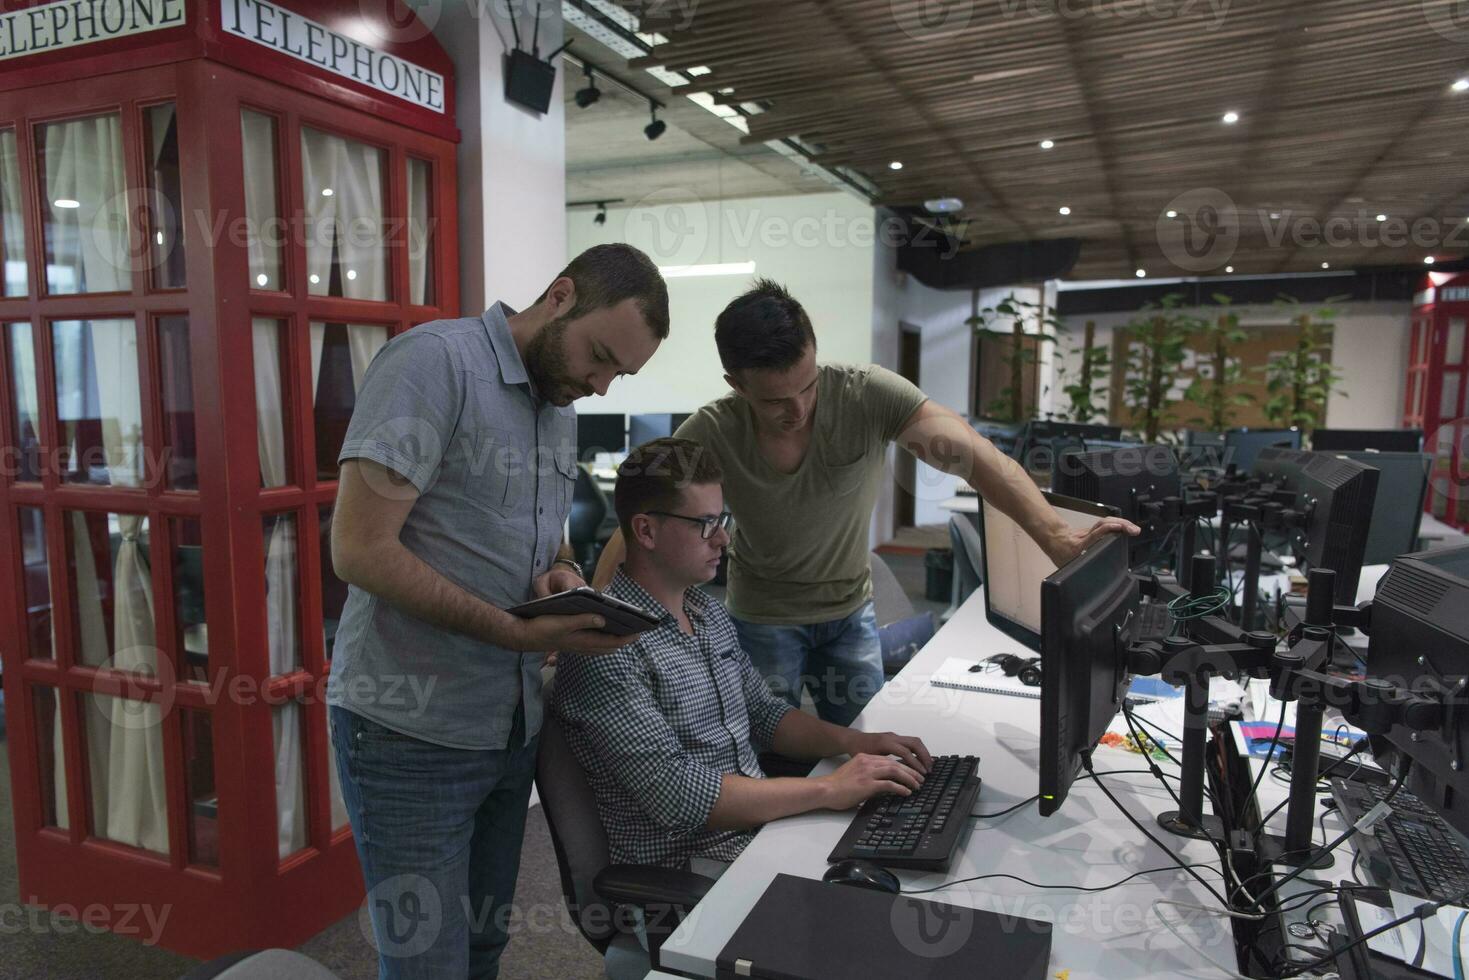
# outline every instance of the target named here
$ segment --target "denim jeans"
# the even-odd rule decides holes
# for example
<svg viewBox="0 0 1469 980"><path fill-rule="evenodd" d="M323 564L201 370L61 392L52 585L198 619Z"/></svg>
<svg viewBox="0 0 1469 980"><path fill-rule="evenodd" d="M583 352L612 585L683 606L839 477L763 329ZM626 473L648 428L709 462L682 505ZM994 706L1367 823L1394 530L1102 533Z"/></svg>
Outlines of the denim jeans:
<svg viewBox="0 0 1469 980"><path fill-rule="evenodd" d="M517 879L529 795L535 773L536 739L524 746L524 710L518 707L507 749L483 751L455 749L426 742L381 726L345 708L331 706L331 733L344 802L348 811L366 887L371 939L378 951L380 980L417 980L421 978L496 978Z"/></svg>
<svg viewBox="0 0 1469 980"><path fill-rule="evenodd" d="M843 619L808 625L777 625L757 624L734 618L742 649L769 684L773 692L799 708L802 688L809 689L819 717L829 722L848 726L884 683L881 649L873 603L869 602Z"/></svg>

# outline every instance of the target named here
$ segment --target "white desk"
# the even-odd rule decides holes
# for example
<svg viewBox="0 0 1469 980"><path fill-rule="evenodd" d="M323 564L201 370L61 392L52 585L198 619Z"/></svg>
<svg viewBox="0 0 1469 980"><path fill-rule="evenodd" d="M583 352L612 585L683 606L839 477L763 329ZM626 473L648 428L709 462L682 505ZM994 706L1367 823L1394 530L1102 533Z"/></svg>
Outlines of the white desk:
<svg viewBox="0 0 1469 980"><path fill-rule="evenodd" d="M962 513L979 513L979 496L974 494L959 494L938 503L940 508L948 511Z"/></svg>
<svg viewBox="0 0 1469 980"><path fill-rule="evenodd" d="M1216 906L1208 892L1181 870L1142 877L1105 892L1042 891L1013 880L998 878L952 886L924 897L953 904L1049 921L1055 925L1049 975L1070 969L1072 978L1217 977L1220 972L1199 957L1199 948L1220 962L1235 962L1229 919L1169 908L1164 910L1189 943L1181 942L1159 923L1149 907L1156 898ZM893 730L922 737L932 753L980 755L978 812L996 812L1037 793L1039 700L932 688L926 680L949 655L977 659L1001 651L1026 652L986 622L981 590L970 597L943 628L863 712L854 726L863 730ZM999 819L975 821L947 875L899 872L906 888L920 888L981 874L1006 872L1043 884L1109 885L1141 869L1163 867L1175 863L1139 833L1090 780L1077 780L1058 814L1042 819L1033 805ZM819 879L827 868L826 857L850 823L852 813L822 812L777 821L766 826L661 949L665 967L713 978L717 956L777 872ZM1148 774L1103 776L1109 788L1151 831L1155 814L1174 807L1164 789ZM1218 867L1218 857L1207 843L1168 836L1157 834L1186 861ZM1094 756L1098 771L1142 768L1139 755L1100 747ZM836 764L827 759L814 774L831 772ZM1211 882L1221 876L1200 871Z"/></svg>

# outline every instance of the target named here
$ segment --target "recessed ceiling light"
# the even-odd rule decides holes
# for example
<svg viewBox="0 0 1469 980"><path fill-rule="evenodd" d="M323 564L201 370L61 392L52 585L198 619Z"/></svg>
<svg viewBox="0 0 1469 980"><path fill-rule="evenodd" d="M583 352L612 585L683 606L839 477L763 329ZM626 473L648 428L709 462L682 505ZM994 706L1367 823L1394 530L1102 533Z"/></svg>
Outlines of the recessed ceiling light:
<svg viewBox="0 0 1469 980"><path fill-rule="evenodd" d="M1146 277L1146 270L1140 268L1136 270L1135 275L1138 278L1142 278Z"/></svg>
<svg viewBox="0 0 1469 980"><path fill-rule="evenodd" d="M1071 214L1071 208L1067 206L1063 206L1059 208L1059 214L1065 216Z"/></svg>
<svg viewBox="0 0 1469 980"><path fill-rule="evenodd" d="M1270 216L1272 220L1280 220L1281 216L1280 212L1271 212Z"/></svg>
<svg viewBox="0 0 1469 980"><path fill-rule="evenodd" d="M901 170L903 167L903 162L895 160L889 163L889 169L895 171Z"/></svg>
<svg viewBox="0 0 1469 980"><path fill-rule="evenodd" d="M1166 212L1166 218L1173 219L1177 217L1178 213L1176 210L1171 209Z"/></svg>
<svg viewBox="0 0 1469 980"><path fill-rule="evenodd" d="M1385 213L1380 213L1376 215L1376 221L1380 223L1387 221L1388 217Z"/></svg>
<svg viewBox="0 0 1469 980"><path fill-rule="evenodd" d="M956 197L945 197L923 201L924 207L931 213L941 214L959 212L963 207L963 201Z"/></svg>
<svg viewBox="0 0 1469 980"><path fill-rule="evenodd" d="M1226 266L1225 271L1227 273L1234 273L1234 268L1231 264L1230 266Z"/></svg>
<svg viewBox="0 0 1469 980"><path fill-rule="evenodd" d="M1469 78L1462 78L1455 81L1451 87L1454 91L1459 92L1469 91Z"/></svg>
<svg viewBox="0 0 1469 980"><path fill-rule="evenodd" d="M262 273L257 275L256 280L257 284L262 287L266 286L270 280L266 274Z"/></svg>
<svg viewBox="0 0 1469 980"><path fill-rule="evenodd" d="M73 199L64 198L55 200L53 203L55 207L65 209L76 209L80 207L80 203Z"/></svg>
<svg viewBox="0 0 1469 980"><path fill-rule="evenodd" d="M1322 262L1321 267L1323 269L1330 269L1330 262Z"/></svg>
<svg viewBox="0 0 1469 980"><path fill-rule="evenodd" d="M357 278L357 274L355 270L349 269L346 273L346 278L349 280L354 280Z"/></svg>
<svg viewBox="0 0 1469 980"><path fill-rule="evenodd" d="M164 237L163 232L159 231L155 233L155 241L157 245L164 245Z"/></svg>
<svg viewBox="0 0 1469 980"><path fill-rule="evenodd" d="M321 190L321 196L326 197L331 197L334 193L333 189L329 187L326 187Z"/></svg>
<svg viewBox="0 0 1469 980"><path fill-rule="evenodd" d="M1223 123L1229 125L1237 123L1240 117L1238 113L1234 111L1230 111L1225 113L1222 119Z"/></svg>
<svg viewBox="0 0 1469 980"><path fill-rule="evenodd" d="M316 274L310 274L309 279L310 283L314 285L320 283L320 276Z"/></svg>
<svg viewBox="0 0 1469 980"><path fill-rule="evenodd" d="M1428 256L1423 259L1425 265L1433 265L1435 262L1435 256Z"/></svg>
<svg viewBox="0 0 1469 980"><path fill-rule="evenodd" d="M1039 142L1040 149L1048 150L1054 147L1055 145L1054 141L1050 139L1045 139Z"/></svg>

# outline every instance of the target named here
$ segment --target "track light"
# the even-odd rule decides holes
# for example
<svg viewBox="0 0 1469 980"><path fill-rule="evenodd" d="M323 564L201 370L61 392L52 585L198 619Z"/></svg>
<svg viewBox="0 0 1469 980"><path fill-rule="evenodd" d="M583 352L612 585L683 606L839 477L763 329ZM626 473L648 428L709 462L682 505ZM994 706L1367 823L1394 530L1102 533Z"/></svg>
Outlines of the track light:
<svg viewBox="0 0 1469 980"><path fill-rule="evenodd" d="M591 64L584 64L587 86L577 91L574 96L576 103L580 108L585 109L596 103L601 98L601 92L596 86Z"/></svg>
<svg viewBox="0 0 1469 980"><path fill-rule="evenodd" d="M657 140L665 131L667 127L665 122L656 117L657 105L650 102L650 107L651 123L644 128L645 137L650 141Z"/></svg>
<svg viewBox="0 0 1469 980"><path fill-rule="evenodd" d="M607 211L605 203L597 203L597 212L593 219L594 225L605 225L607 218Z"/></svg>

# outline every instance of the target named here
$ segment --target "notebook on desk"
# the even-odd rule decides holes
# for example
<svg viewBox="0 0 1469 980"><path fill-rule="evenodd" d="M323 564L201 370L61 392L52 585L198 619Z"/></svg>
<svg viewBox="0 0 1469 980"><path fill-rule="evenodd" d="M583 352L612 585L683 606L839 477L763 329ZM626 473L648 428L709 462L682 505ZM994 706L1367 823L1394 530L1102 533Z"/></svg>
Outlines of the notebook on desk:
<svg viewBox="0 0 1469 980"><path fill-rule="evenodd" d="M1039 700L1042 688L1025 684L1016 676L1008 676L994 664L984 664L979 672L971 669L982 662L970 659L950 657L930 677L929 683L934 687L972 691ZM1136 704L1148 703L1161 699L1157 694L1134 692L1129 694L1129 700Z"/></svg>
<svg viewBox="0 0 1469 980"><path fill-rule="evenodd" d="M900 977L906 980L973 980L980 977L1002 977L1008 980L1041 980L1046 977L1051 947L1051 923L780 874L778 874L716 959L716 980L848 980L855 977Z"/></svg>

